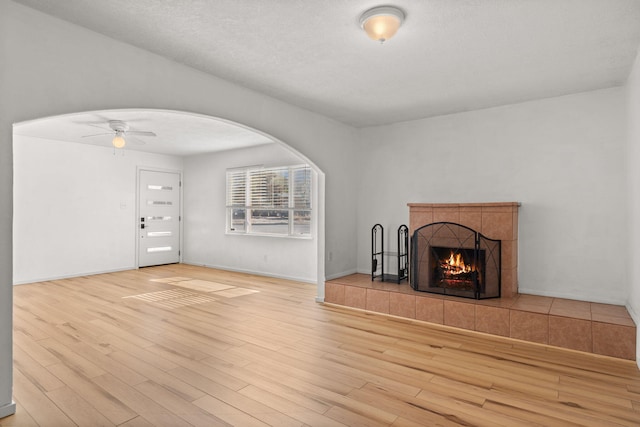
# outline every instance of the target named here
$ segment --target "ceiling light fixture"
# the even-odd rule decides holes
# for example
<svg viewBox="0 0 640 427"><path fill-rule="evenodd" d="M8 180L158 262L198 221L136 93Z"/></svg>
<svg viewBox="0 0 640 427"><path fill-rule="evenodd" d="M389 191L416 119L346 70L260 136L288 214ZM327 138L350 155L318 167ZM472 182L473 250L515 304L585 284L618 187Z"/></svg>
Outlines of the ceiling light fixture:
<svg viewBox="0 0 640 427"><path fill-rule="evenodd" d="M398 8L391 6L380 6L368 10L361 15L360 20L360 25L370 38L383 43L395 35L398 29L402 24L405 18L405 13Z"/></svg>
<svg viewBox="0 0 640 427"><path fill-rule="evenodd" d="M122 148L125 146L126 142L123 136L123 132L121 131L116 131L116 135L114 137L112 141L112 145L116 148Z"/></svg>

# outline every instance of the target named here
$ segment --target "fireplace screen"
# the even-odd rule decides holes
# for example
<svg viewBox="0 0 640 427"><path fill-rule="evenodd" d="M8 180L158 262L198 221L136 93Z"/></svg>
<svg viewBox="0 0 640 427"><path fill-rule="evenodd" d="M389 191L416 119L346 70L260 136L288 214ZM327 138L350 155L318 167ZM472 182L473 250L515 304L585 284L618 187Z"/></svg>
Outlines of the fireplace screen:
<svg viewBox="0 0 640 427"><path fill-rule="evenodd" d="M414 290L479 299L500 297L500 263L501 241L490 239L467 227L455 223L441 222L423 226L415 231L412 238L412 273L410 282Z"/></svg>

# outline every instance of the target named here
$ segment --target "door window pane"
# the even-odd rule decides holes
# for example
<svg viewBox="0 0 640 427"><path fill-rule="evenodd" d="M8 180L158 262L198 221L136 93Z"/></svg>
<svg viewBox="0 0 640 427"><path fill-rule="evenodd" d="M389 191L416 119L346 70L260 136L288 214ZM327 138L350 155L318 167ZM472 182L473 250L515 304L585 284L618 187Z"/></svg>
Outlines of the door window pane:
<svg viewBox="0 0 640 427"><path fill-rule="evenodd" d="M150 190L162 190L169 191L173 190L173 187L171 186L166 186L149 184L147 187Z"/></svg>
<svg viewBox="0 0 640 427"><path fill-rule="evenodd" d="M172 235L172 232L170 231L151 231L153 232L148 232L147 235L149 237L167 237Z"/></svg>
<svg viewBox="0 0 640 427"><path fill-rule="evenodd" d="M171 251L173 247L169 246L164 246L162 247L151 247L147 248L147 252L149 253L164 252Z"/></svg>

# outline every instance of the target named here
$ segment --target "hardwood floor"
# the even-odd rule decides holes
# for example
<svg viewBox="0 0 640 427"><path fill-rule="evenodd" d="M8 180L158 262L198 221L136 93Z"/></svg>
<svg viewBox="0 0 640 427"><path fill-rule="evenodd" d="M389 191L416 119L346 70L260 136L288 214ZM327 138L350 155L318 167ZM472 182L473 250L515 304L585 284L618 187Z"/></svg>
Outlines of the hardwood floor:
<svg viewBox="0 0 640 427"><path fill-rule="evenodd" d="M14 290L14 395L18 408L17 415L0 420L0 426L294 426L551 426L640 426L640 373L633 362L539 345L314 302L315 289L312 285L183 265L171 265L131 271L17 286Z"/></svg>

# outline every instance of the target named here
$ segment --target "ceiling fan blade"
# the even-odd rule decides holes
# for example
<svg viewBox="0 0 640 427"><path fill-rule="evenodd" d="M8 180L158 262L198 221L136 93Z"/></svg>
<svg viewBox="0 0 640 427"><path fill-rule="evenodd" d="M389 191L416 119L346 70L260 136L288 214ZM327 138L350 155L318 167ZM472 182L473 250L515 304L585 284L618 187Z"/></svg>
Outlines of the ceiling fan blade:
<svg viewBox="0 0 640 427"><path fill-rule="evenodd" d="M157 136L154 132L146 131L126 131L125 134L141 136L146 136L153 137Z"/></svg>
<svg viewBox="0 0 640 427"><path fill-rule="evenodd" d="M104 126L104 123L100 122L96 122L78 121L74 121L71 123L78 125L93 127L102 130L106 132L111 130L109 128Z"/></svg>
<svg viewBox="0 0 640 427"><path fill-rule="evenodd" d="M97 134L85 135L81 137L83 138L90 137L101 136L110 135L114 135L113 131L108 133L103 133Z"/></svg>
<svg viewBox="0 0 640 427"><path fill-rule="evenodd" d="M145 145L146 143L146 142L137 138L133 136L129 136L125 138L125 139L133 144L140 145Z"/></svg>

